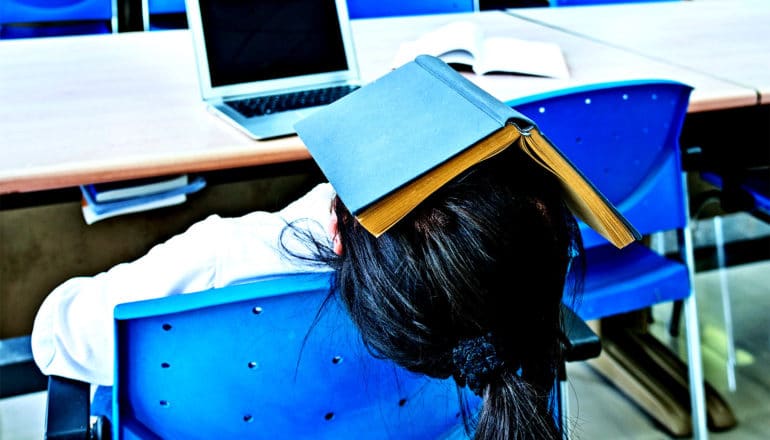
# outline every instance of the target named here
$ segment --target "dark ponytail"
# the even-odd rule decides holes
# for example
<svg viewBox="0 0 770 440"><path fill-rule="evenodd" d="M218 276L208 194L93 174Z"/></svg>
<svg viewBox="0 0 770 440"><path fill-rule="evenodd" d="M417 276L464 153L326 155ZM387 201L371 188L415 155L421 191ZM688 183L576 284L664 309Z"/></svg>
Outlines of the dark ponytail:
<svg viewBox="0 0 770 440"><path fill-rule="evenodd" d="M482 407L465 418L467 431L477 439L555 439L561 436L551 401L561 355L562 332L560 310L567 270L574 255L580 254L580 235L575 221L565 204L557 180L517 149L511 148L471 169L439 190L378 239L364 230L337 199L334 204L343 251L341 257L325 252L321 257L335 269L335 287L370 351L376 356L391 360L409 370L437 378L454 377L462 396L467 388L482 397Z"/></svg>
<svg viewBox="0 0 770 440"><path fill-rule="evenodd" d="M477 416L474 437L478 439L552 439L556 440L561 438L560 429L557 425L549 405L549 393L537 389L516 374L503 374L495 382L487 387L483 396L484 401Z"/></svg>

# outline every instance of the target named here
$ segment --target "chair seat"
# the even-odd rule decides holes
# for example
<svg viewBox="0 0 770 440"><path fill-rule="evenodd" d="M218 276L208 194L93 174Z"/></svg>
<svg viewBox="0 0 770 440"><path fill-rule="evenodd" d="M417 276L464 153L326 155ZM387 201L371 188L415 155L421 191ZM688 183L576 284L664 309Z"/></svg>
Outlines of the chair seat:
<svg viewBox="0 0 770 440"><path fill-rule="evenodd" d="M21 24L17 25L13 24L4 25L0 26L0 39L13 39L24 38L47 37L110 33L111 30L108 22L97 22L60 23L49 23Z"/></svg>
<svg viewBox="0 0 770 440"><path fill-rule="evenodd" d="M113 32L112 23L114 13L112 0L2 0L0 4L0 39L42 37L108 33Z"/></svg>
<svg viewBox="0 0 770 440"><path fill-rule="evenodd" d="M595 247L586 250L586 271L584 281L584 294L576 306L576 311L583 320L590 320L631 311L658 303L685 298L690 291L681 287L689 285L688 270L684 264L660 255L640 243L634 243L621 250L609 245Z"/></svg>

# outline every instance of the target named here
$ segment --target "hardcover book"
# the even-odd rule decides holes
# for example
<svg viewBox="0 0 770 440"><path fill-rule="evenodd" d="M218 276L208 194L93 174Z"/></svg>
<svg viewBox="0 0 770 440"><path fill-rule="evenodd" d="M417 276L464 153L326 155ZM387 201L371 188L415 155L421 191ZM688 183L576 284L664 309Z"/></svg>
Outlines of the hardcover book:
<svg viewBox="0 0 770 440"><path fill-rule="evenodd" d="M188 176L184 174L175 176L162 176L111 182L84 185L85 188L96 202L105 202L128 199L139 196L159 193L182 187L188 184Z"/></svg>
<svg viewBox="0 0 770 440"><path fill-rule="evenodd" d="M187 184L164 191L150 194L138 195L128 198L105 202L97 201L87 186L80 186L82 198L81 203L81 209L87 224L91 224L103 219L120 215L144 211L184 203L187 199L187 195L197 192L206 186L206 180L199 175Z"/></svg>
<svg viewBox="0 0 770 440"><path fill-rule="evenodd" d="M510 147L522 149L533 160L557 176L563 187L565 198L574 214L620 249L641 237L636 230L566 156L540 132L534 122L481 89L435 56L421 55L347 96L313 113L295 125L295 129L318 165L349 210L370 233L379 236L406 215L433 192L472 166Z"/></svg>

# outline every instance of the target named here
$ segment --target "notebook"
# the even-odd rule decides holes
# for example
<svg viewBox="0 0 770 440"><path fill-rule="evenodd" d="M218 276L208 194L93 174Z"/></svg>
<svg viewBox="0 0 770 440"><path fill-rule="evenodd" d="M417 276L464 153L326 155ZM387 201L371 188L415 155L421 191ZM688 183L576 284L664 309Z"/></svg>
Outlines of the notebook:
<svg viewBox="0 0 770 440"><path fill-rule="evenodd" d="M266 139L294 134L293 124L322 106L335 100L360 86L360 79L351 34L346 0L271 0L249 1L186 0L188 24L192 37L202 98L209 109L255 139ZM322 89L329 93L315 93Z"/></svg>

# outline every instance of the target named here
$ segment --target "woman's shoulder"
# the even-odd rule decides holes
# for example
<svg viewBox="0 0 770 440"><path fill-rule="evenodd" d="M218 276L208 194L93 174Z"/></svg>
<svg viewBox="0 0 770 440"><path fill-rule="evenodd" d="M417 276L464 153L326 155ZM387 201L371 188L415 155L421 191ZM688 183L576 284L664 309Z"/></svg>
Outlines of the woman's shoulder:
<svg viewBox="0 0 770 440"><path fill-rule="evenodd" d="M304 195L291 203L281 210L280 214L285 220L290 221L302 218L310 218L318 220L329 217L331 202L335 195L333 187L328 183L320 183L314 187Z"/></svg>

